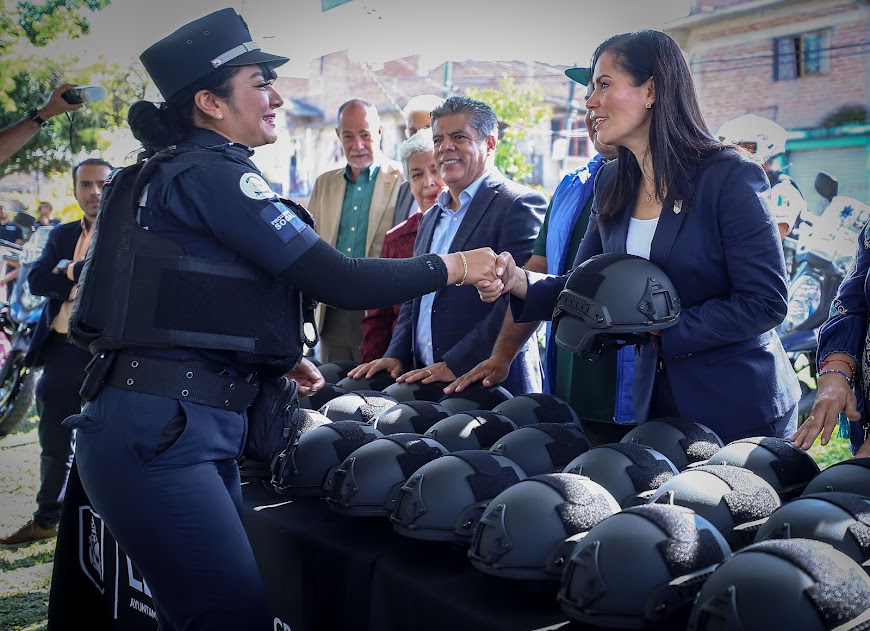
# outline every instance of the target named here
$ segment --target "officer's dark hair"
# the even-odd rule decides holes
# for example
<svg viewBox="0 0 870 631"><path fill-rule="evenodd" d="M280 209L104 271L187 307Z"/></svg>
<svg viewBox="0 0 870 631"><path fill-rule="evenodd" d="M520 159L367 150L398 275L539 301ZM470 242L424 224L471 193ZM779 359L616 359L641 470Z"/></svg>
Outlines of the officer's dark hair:
<svg viewBox="0 0 870 631"><path fill-rule="evenodd" d="M340 118L342 113L345 108L353 104L358 104L364 107L368 114L373 114L380 122L380 115L375 105L370 101L360 98L352 98L342 103L338 109L336 121L336 128L340 127Z"/></svg>
<svg viewBox="0 0 870 631"><path fill-rule="evenodd" d="M481 101L462 96L455 96L446 100L443 105L434 109L431 113L431 119L433 126L437 118L459 114L469 114L469 123L477 132L481 140L496 132L498 121L494 112L489 105Z"/></svg>
<svg viewBox="0 0 870 631"><path fill-rule="evenodd" d="M128 122L135 138L140 141L147 152L152 153L179 142L196 127L197 108L193 98L200 90L206 90L223 99L230 98L232 91L231 82L243 66L225 66L214 71L173 95L167 102L158 104L147 101L139 101L131 105L128 114ZM259 64L266 80L274 80L277 76L275 70L269 64Z"/></svg>
<svg viewBox="0 0 870 631"><path fill-rule="evenodd" d="M644 30L612 36L599 45L593 54L591 66L593 70L603 54L610 51L617 67L630 76L636 87L653 78L655 97L649 134L649 151L653 159L655 192L656 198L662 202L668 190L673 192L677 174L687 178L689 166L714 151L722 149L724 145L713 137L703 119L688 66L678 45L671 37L660 31ZM607 226L617 214L623 211L640 181L641 173L637 161L626 147L618 147L617 175L608 184L597 208L599 220Z"/></svg>
<svg viewBox="0 0 870 631"><path fill-rule="evenodd" d="M77 185L77 173L80 167L85 166L102 166L106 167L111 171L114 167L105 160L97 158L89 158L80 162L72 169L72 174L74 189Z"/></svg>

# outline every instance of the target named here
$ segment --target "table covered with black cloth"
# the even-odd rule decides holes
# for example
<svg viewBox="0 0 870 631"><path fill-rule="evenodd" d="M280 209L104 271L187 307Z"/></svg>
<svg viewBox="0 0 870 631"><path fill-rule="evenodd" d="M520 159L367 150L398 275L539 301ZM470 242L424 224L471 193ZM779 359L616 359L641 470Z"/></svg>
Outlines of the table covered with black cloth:
<svg viewBox="0 0 870 631"><path fill-rule="evenodd" d="M541 585L490 576L472 567L463 548L446 543L413 540L395 533L387 517L347 517L332 512L324 499L307 498L293 499L279 495L259 480L244 481L245 523L276 619L274 629L298 631L426 630L524 631L554 629L569 631L594 628L569 621L556 600L557 583Z"/></svg>

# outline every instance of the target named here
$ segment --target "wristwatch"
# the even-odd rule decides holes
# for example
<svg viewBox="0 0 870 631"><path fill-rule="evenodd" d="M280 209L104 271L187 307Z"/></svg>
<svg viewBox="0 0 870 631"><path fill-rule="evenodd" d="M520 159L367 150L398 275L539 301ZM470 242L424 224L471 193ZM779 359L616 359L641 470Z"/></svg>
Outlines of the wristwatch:
<svg viewBox="0 0 870 631"><path fill-rule="evenodd" d="M39 114L37 108L32 108L27 112L27 117L31 120L44 127L48 122L47 120L42 118Z"/></svg>
<svg viewBox="0 0 870 631"><path fill-rule="evenodd" d="M58 263L56 267L59 273L65 273L67 268L71 262L69 259L61 259Z"/></svg>

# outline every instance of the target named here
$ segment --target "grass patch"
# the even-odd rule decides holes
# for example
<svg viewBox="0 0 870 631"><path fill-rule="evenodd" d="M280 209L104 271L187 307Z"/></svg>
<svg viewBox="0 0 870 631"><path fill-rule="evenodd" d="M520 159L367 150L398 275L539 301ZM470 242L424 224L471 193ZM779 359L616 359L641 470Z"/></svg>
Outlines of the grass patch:
<svg viewBox="0 0 870 631"><path fill-rule="evenodd" d="M16 546L0 546L0 629L14 631L41 631L47 628L48 601L55 546L55 539L50 539ZM38 419L34 409L28 419L14 432L0 439L0 532L7 533L17 529L31 517L34 510L39 478L39 450L37 432Z"/></svg>

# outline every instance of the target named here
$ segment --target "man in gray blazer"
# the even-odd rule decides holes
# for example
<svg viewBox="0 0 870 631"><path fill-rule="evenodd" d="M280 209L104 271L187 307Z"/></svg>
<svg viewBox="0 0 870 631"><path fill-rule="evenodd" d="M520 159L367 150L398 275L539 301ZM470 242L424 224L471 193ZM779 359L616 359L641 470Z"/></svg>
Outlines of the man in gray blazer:
<svg viewBox="0 0 870 631"><path fill-rule="evenodd" d="M444 103L444 98L429 94L415 96L410 99L403 110L405 121L405 138L409 139L420 129L429 128L431 124L431 112ZM394 227L405 220L419 208L412 194L409 181L404 181L399 189L392 225Z"/></svg>
<svg viewBox="0 0 870 631"><path fill-rule="evenodd" d="M493 167L497 138L497 119L491 108L485 103L464 97L452 97L431 113L436 164L447 187L439 196L435 206L422 217L413 254L453 252L469 248L490 247L497 252L509 250L519 263L528 259L541 226L547 203L543 195L507 179ZM391 341L384 357L362 365L347 374L353 377L371 376L383 369L401 381L451 382L489 356L506 313L507 300L483 303L474 287L460 283L406 303L402 307ZM530 339L517 354L502 385L513 394L541 391L541 368L536 342Z"/></svg>
<svg viewBox="0 0 870 631"><path fill-rule="evenodd" d="M361 99L352 99L339 106L336 128L347 162L346 167L329 171L319 176L315 182L307 207L314 217L316 232L325 240L348 257L380 257L385 233L391 227L397 199L399 185L403 180L401 164L385 157L381 149L382 124L376 108L371 102ZM320 304L315 320L321 333L320 360L325 363L340 360L359 361L361 357L359 348L362 337L360 323L365 311L343 311Z"/></svg>

